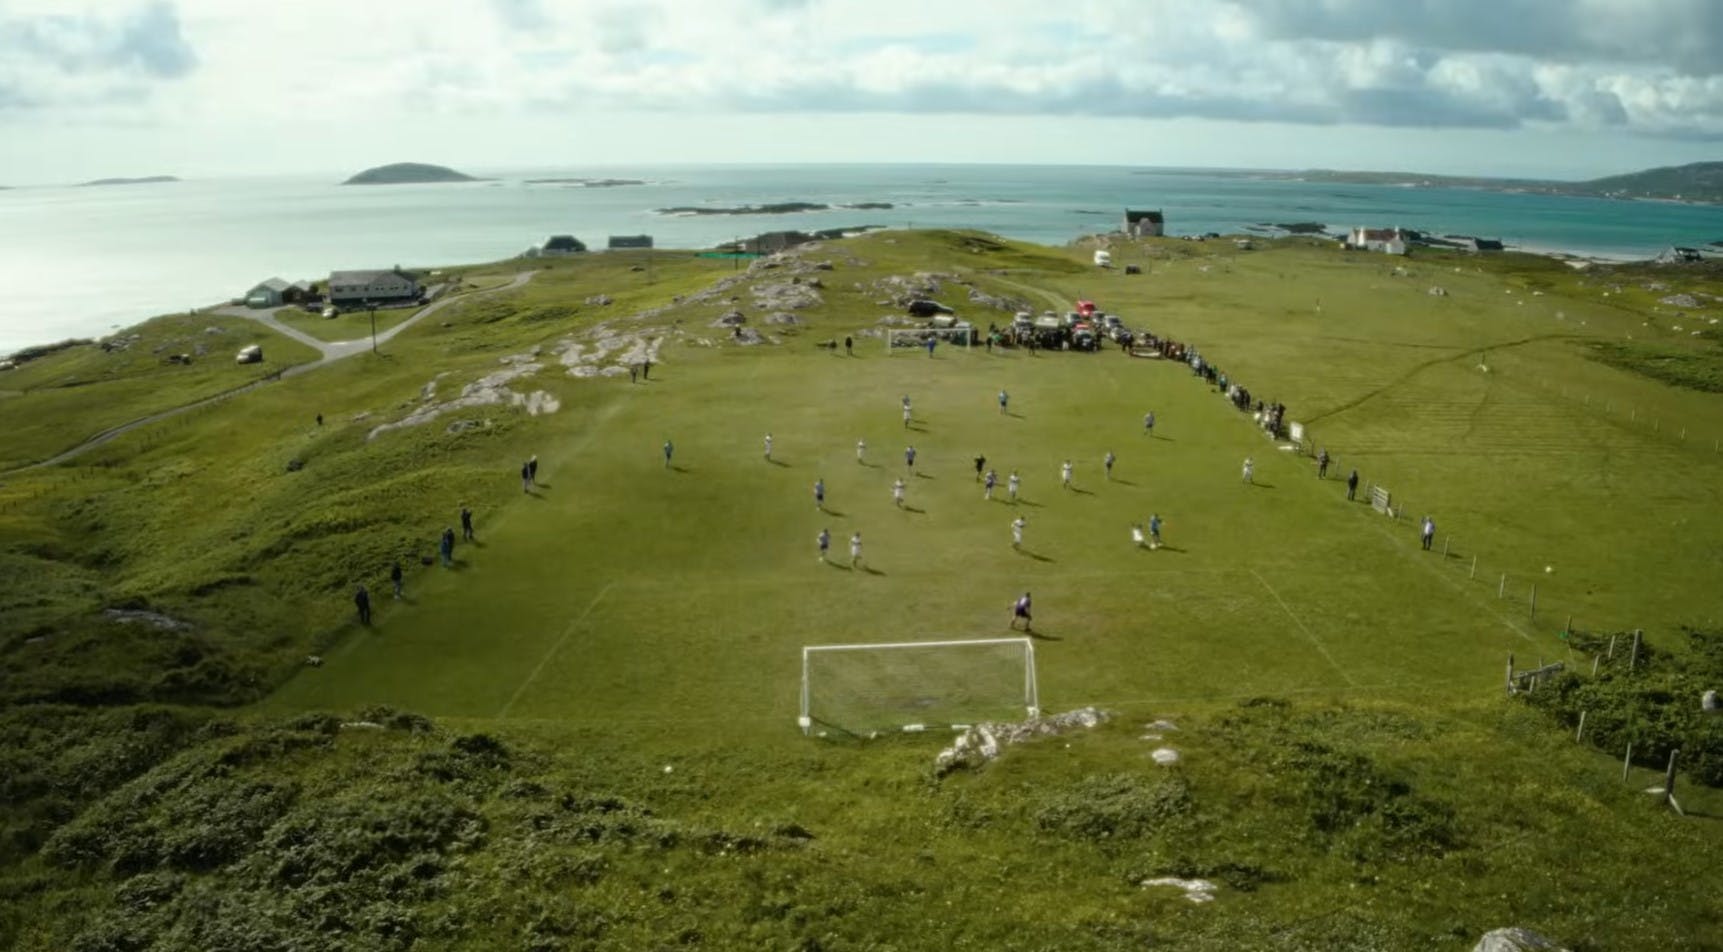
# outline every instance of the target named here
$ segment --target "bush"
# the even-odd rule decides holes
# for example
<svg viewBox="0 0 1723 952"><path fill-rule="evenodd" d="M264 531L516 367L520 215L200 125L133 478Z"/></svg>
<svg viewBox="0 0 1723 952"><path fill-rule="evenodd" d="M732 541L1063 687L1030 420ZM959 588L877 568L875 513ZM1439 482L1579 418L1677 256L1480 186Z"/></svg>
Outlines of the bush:
<svg viewBox="0 0 1723 952"><path fill-rule="evenodd" d="M1063 791L1047 797L1033 816L1038 830L1079 839L1101 842L1138 839L1182 828L1188 824L1194 809L1187 782L1177 775L1150 780L1131 774L1089 776Z"/></svg>

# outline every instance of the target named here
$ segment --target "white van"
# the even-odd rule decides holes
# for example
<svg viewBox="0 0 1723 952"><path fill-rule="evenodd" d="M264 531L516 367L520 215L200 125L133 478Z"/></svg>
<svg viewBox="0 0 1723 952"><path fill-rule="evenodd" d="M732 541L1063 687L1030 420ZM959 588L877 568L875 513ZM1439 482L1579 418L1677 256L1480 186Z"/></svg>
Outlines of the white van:
<svg viewBox="0 0 1723 952"><path fill-rule="evenodd" d="M1098 249L1094 252L1093 259L1094 265L1101 268L1111 267L1112 261L1110 252L1104 249Z"/></svg>
<svg viewBox="0 0 1723 952"><path fill-rule="evenodd" d="M243 348L236 354L236 364L242 364L258 363L263 361L263 353L260 345L254 344Z"/></svg>

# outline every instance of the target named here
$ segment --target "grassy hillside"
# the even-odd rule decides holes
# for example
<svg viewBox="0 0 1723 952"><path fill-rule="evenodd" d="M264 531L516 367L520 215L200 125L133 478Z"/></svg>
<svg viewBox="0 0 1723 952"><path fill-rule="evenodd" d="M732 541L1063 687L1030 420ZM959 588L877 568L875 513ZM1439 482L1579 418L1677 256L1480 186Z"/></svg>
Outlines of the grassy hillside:
<svg viewBox="0 0 1723 952"><path fill-rule="evenodd" d="M122 437L84 458L0 482L0 772L8 806L0 852L0 943L20 948L412 948L1467 948L1488 928L1525 924L1575 949L1723 947L1712 881L1723 802L1703 753L1723 743L1690 694L1716 672L1723 398L1605 350L1656 346L1706 366L1716 348L1660 298L1723 292L1703 273L1578 272L1533 257L1365 256L1300 241L1114 243L1115 271L1088 268L1089 248L1047 249L971 233L878 233L752 264L657 251L553 262L522 288L457 303L384 348ZM1105 723L1012 746L993 764L944 774L933 767L949 732L803 735L797 728L802 644L1000 637L1022 590L1034 592L1041 707L1106 711ZM1181 340L1309 429L1304 452L1279 447L1185 365L1120 353L889 352L876 334L904 297L944 301L981 325L1088 296L1135 326ZM1507 654L1570 666L1538 708L1501 696ZM1315 474L1315 447L1392 493L1403 517L1387 518ZM1684 820L1644 794L1670 745L1699 758L1680 786ZM1645 630L1644 666L1588 673L1607 632ZM1021 500L984 500L974 456L1024 480ZM467 505L478 536L437 566L434 539ZM1130 525L1163 517L1167 548L1133 548ZM1195 904L1157 877L1209 879L1215 901ZM464 282L496 287L521 263L463 270ZM1415 520L1428 512L1440 526L1432 552L1419 547ZM352 620L357 584L373 594L374 624ZM402 561L406 598L391 599L386 571ZM524 492L517 470L535 454L540 485ZM1574 744L1576 710L1590 710L1591 743ZM820 528L834 536L832 565L814 557ZM850 567L846 539L860 531L866 559ZM1616 744L1639 745L1628 784ZM626 371L651 353L650 380Z"/></svg>

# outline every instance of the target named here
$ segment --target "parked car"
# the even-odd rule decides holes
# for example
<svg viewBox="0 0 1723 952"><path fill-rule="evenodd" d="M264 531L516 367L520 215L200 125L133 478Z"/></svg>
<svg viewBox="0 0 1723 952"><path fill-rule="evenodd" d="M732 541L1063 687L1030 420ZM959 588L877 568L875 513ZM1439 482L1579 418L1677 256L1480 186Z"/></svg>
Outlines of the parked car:
<svg viewBox="0 0 1723 952"><path fill-rule="evenodd" d="M339 316L341 312L339 308L332 305L322 309L322 316L327 319L332 319Z"/></svg>
<svg viewBox="0 0 1723 952"><path fill-rule="evenodd" d="M254 344L243 348L236 354L236 363L241 364L259 363L263 361L263 352L260 345Z"/></svg>

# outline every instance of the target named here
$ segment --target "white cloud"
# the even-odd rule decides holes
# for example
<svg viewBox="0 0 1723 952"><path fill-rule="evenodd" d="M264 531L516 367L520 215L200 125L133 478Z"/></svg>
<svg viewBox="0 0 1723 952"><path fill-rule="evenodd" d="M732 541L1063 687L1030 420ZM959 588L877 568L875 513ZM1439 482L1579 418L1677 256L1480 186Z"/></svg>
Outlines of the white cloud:
<svg viewBox="0 0 1723 952"><path fill-rule="evenodd" d="M663 116L1014 116L1045 122L1077 116L1154 121L1286 122L1329 128L1515 129L1699 141L1723 139L1723 3L1712 0L1291 0L1071 0L1054 6L1038 0L667 0L421 0L412 3L297 0L290 4L240 4L230 0L0 0L0 135L12 124L153 123L168 133L246 126L312 138L461 122L573 122L584 116L640 111Z"/></svg>

